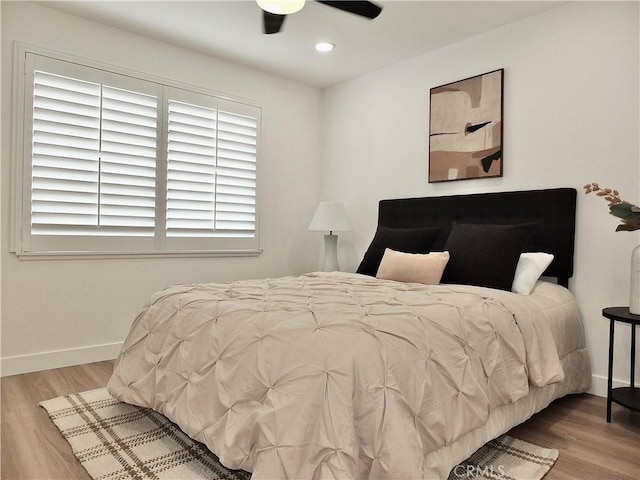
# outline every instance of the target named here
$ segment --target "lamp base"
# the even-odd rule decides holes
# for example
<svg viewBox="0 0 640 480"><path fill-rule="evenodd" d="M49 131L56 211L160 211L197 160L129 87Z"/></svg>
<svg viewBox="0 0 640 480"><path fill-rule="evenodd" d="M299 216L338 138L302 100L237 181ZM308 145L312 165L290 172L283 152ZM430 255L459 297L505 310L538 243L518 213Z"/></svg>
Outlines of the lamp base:
<svg viewBox="0 0 640 480"><path fill-rule="evenodd" d="M324 235L324 257L322 267L322 271L339 271L339 268L337 254L337 244L338 236L333 234Z"/></svg>

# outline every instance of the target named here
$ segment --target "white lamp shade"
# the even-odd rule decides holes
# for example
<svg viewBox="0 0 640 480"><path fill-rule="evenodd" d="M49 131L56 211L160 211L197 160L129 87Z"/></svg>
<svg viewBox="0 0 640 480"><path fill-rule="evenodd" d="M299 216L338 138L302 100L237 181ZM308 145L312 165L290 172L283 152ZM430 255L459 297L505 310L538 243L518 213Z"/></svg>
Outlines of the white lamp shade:
<svg viewBox="0 0 640 480"><path fill-rule="evenodd" d="M297 12L303 8L305 4L305 0L256 0L257 4L264 10L271 13L280 15L284 15L291 14Z"/></svg>
<svg viewBox="0 0 640 480"><path fill-rule="evenodd" d="M308 228L311 231L350 231L351 229L345 208L342 202L332 201L324 201L319 203L315 213Z"/></svg>

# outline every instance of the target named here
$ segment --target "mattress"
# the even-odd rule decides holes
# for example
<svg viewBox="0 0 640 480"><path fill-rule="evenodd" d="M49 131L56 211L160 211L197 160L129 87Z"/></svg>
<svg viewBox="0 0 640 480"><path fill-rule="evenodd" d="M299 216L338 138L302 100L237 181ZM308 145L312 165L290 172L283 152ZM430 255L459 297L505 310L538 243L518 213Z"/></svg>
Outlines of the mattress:
<svg viewBox="0 0 640 480"><path fill-rule="evenodd" d="M387 281L361 275L332 272L262 280L173 286L154 294L135 320L118 359L108 386L110 393L122 401L154 409L168 417L193 438L206 444L228 468L251 471L254 479L303 478L446 478L450 469L487 441L521 422L559 396L588 389L590 375L581 324L574 298L564 287L540 281L529 296L481 287L454 285L427 285Z"/></svg>

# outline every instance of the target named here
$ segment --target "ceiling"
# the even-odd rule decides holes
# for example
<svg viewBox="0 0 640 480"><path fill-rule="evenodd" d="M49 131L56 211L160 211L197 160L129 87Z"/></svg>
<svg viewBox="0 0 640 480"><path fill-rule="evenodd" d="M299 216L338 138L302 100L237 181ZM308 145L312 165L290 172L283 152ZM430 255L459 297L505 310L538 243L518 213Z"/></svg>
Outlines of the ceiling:
<svg viewBox="0 0 640 480"><path fill-rule="evenodd" d="M379 17L371 21L309 0L301 11L287 17L281 33L266 36L262 33L261 10L253 0L181 1L44 1L40 4L193 50L320 88L329 87L375 70L443 47L566 3L558 1L428 1L424 0L402 1L376 1L384 9ZM337 45L333 52L324 54L314 51L314 44L319 41L328 41Z"/></svg>

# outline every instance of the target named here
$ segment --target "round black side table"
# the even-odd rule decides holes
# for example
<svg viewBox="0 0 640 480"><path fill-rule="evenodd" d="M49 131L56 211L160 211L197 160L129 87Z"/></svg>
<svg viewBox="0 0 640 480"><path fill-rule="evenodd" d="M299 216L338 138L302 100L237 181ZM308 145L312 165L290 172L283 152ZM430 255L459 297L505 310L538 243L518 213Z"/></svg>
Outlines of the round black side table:
<svg viewBox="0 0 640 480"><path fill-rule="evenodd" d="M603 309L602 315L610 320L609 354L608 373L607 404L607 409L606 418L607 422L611 422L611 404L614 402L625 407L636 411L640 411L640 388L635 388L635 354L636 346L635 327L640 324L640 315L634 315L629 312L629 307L623 307L608 307ZM631 333L630 386L626 387L612 388L613 374L614 338L614 326L616 321L631 324Z"/></svg>

